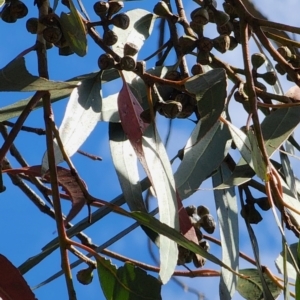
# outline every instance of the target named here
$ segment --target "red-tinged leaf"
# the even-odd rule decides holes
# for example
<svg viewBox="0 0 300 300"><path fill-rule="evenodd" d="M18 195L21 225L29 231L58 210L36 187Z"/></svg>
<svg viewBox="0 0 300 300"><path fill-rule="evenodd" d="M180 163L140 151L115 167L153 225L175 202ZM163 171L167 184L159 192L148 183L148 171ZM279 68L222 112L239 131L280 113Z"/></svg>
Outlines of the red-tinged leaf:
<svg viewBox="0 0 300 300"><path fill-rule="evenodd" d="M26 300L36 300L35 296L17 268L4 256L0 254L0 299L5 300L15 300L19 299Z"/></svg>
<svg viewBox="0 0 300 300"><path fill-rule="evenodd" d="M142 137L143 133L149 125L141 119L140 115L143 111L143 109L139 102L131 91L129 86L126 81L122 72L120 72L123 82L123 86L119 94L118 99L118 108L121 122L123 129L135 151L148 176L150 175L150 172L147 172L148 168L144 158L144 155L142 145ZM150 177L148 178L152 181Z"/></svg>
<svg viewBox="0 0 300 300"><path fill-rule="evenodd" d="M80 211L86 203L85 197L78 184L75 176L67 169L61 167L57 167L57 171L58 183L69 196L72 203L72 206L65 220L65 224L66 223L70 222ZM25 167L17 169L11 169L3 170L3 173L16 174L22 173L33 176L40 177L50 182L50 174L48 173L42 175L41 170L41 165L37 165L35 166Z"/></svg>

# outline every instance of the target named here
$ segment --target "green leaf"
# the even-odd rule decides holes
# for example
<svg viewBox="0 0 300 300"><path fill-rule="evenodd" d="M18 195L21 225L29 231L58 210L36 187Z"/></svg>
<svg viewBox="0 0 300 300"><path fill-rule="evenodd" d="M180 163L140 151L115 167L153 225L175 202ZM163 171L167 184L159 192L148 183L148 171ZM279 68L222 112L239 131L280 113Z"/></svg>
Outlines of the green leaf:
<svg viewBox="0 0 300 300"><path fill-rule="evenodd" d="M58 90L69 89L71 93L71 90L76 86L76 82L58 82L52 81L36 76L31 75L27 70L25 65L25 61L24 57L20 57L10 62L10 63L0 70L0 91L15 91L19 92L21 91L26 92L31 91L54 90Z"/></svg>
<svg viewBox="0 0 300 300"><path fill-rule="evenodd" d="M154 22L156 18L151 12L141 9L135 9L126 12L126 14L130 19L130 23L128 29L124 30L115 26L113 27L113 31L117 34L118 38L118 42L111 47L116 53L122 57L125 43L130 42L136 45L139 50L143 45L145 40L151 35L153 28Z"/></svg>
<svg viewBox="0 0 300 300"><path fill-rule="evenodd" d="M238 212L237 201L235 193L235 189L232 187L225 190L214 190L214 194L220 231L220 235L222 247L222 261L235 270L238 271L239 259L239 241ZM220 281L219 291L220 299L229 300L232 298L236 289L237 277L226 269L222 268L222 273ZM213 187L220 185L231 173L226 163L222 163L216 174L212 176Z"/></svg>
<svg viewBox="0 0 300 300"><path fill-rule="evenodd" d="M202 125L199 134L202 136L208 132L211 128L217 121L223 111L225 107L225 103L227 95L226 86L227 88L227 77L224 69L218 68L207 72L203 74L194 76L188 79L185 84L185 88L191 93L196 95L197 104L199 113L200 113Z"/></svg>
<svg viewBox="0 0 300 300"><path fill-rule="evenodd" d="M87 49L87 44L86 31L80 15L74 5L72 0L69 0L70 10L69 14L62 12L60 17L60 21L64 37L65 37L67 41L69 46L77 55L82 57L86 55Z"/></svg>
<svg viewBox="0 0 300 300"><path fill-rule="evenodd" d="M118 300L157 300L161 299L160 293L161 291L161 285L159 281L154 277L149 275L143 270L137 267L130 263L125 263L124 266L118 268L114 265L112 265L110 261L100 256L96 257L97 263L97 269L100 283L104 294L106 299L111 300L111 299Z"/></svg>
<svg viewBox="0 0 300 300"><path fill-rule="evenodd" d="M195 128L185 147L183 160L182 161L174 175L177 189L182 200L188 197L196 191L204 180L215 170L216 170L221 163L228 152L230 147L230 136L228 128L218 120L204 137L198 140L199 133L201 129L200 121Z"/></svg>
<svg viewBox="0 0 300 300"><path fill-rule="evenodd" d="M296 278L297 274L295 269L294 264L288 252L287 253L287 274L289 278L296 280ZM283 250L276 259L275 262L275 264L280 274L284 274L284 263ZM293 253L294 261L298 262L297 261L297 251L298 243L294 243L294 244L289 245L292 255Z"/></svg>
<svg viewBox="0 0 300 300"><path fill-rule="evenodd" d="M59 129L61 139L64 146L64 149L69 156L73 155L83 143L93 130L99 120L102 106L101 83L99 76L95 76L94 78L90 78L83 80L79 86L72 91L65 113L62 123ZM58 145L54 143L54 146L56 165L64 160ZM42 160L42 168L44 171L48 170L48 156L46 151Z"/></svg>
<svg viewBox="0 0 300 300"><path fill-rule="evenodd" d="M257 269L244 269L239 271L241 272L240 273L244 275L249 276L249 278L239 278L238 280L237 289L241 296L248 300L259 300L263 299L263 293L262 284L260 279L259 274ZM277 298L281 293L281 289L277 287L269 277L264 273L263 275L273 297L273 298Z"/></svg>

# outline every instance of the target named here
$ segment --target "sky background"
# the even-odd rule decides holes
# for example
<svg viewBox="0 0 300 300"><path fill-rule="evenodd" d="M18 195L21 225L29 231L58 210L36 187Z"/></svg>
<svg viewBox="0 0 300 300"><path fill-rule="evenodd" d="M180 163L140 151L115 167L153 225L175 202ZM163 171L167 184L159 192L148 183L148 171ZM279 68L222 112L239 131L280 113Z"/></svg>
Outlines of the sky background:
<svg viewBox="0 0 300 300"><path fill-rule="evenodd" d="M39 211L24 195L19 189L12 185L8 177L4 175L4 183L7 189L0 197L0 228L1 237L0 252L18 266L30 257L38 254L43 246L56 237L56 226L54 221ZM111 160L108 139L107 123L99 122L95 129L83 145L82 150L102 157L103 161L97 163L76 153L72 159L80 175L87 184L90 193L94 196L108 201L119 195L121 191ZM88 38L88 53L83 59L75 55L66 57L58 56L57 48L51 49L48 54L50 80L65 80L78 75L98 71L97 60L99 55L104 53ZM36 16L37 10L30 1L28 15L12 25L0 21L1 42L0 47L0 68L2 68L22 51L35 43L35 36L26 32L25 25L27 18ZM271 212L260 212L265 220L253 226L260 245L261 262L277 274L274 262L280 251L281 239ZM146 235L138 228L108 248L125 256L151 264L155 264L148 252ZM286 22L290 25L299 26L298 5L297 0L277 1L254 1L272 21ZM131 220L110 214L85 231L97 245L101 245L120 231L133 223ZM40 164L45 150L45 138L25 132L20 132L15 144L30 165ZM59 251L55 251L35 268L26 274L25 278L30 286L35 286L56 272L60 270L60 258ZM194 126L191 121L175 119L168 148L169 158L174 157L179 149L184 146ZM179 278L185 285L193 288L204 294L206 299L214 300L219 298L218 291L219 278ZM41 300L60 299L68 299L63 276L35 291L36 297ZM184 205L207 205L216 219L215 207L210 179L202 184L200 190L184 201ZM95 272L93 283L84 287L74 280L78 299L104 299L97 277ZM195 295L186 291L173 281L162 287L162 296L163 300L176 299L198 299ZM253 257L248 235L243 220L240 224L240 250ZM234 51L222 55L216 53L221 59L237 66L242 66L241 48L237 47ZM31 93L0 93L1 107L22 99L29 97ZM44 129L44 123L42 110L35 110L28 118L25 125ZM152 36L146 42L138 58L143 59L155 50L157 40L156 27ZM239 108L232 100L230 107L232 122L239 127L246 123L247 114L235 113ZM61 124L67 102L67 98L53 105L56 124ZM126 2L123 12L137 7L152 11L154 1ZM26 54L26 66L32 74L37 75L36 58L35 53ZM102 92L104 97L119 90L122 86L119 80L106 85ZM166 135L169 121L159 116L158 121L159 131L163 140ZM189 20L189 13L198 6L192 1L182 0ZM90 1L83 1L92 20L97 20ZM88 215L85 207L73 221L73 225ZM218 35L211 25L204 33L212 39ZM210 243L212 253L220 258L221 248ZM285 92L294 84L283 79L282 85ZM63 210L66 214L71 206L68 202L62 201ZM220 270L214 264L207 262L204 268ZM195 63L194 56L187 56L189 67ZM291 243L297 242L296 238L288 232L287 237ZM19 165L9 154L8 159L15 168ZM253 267L240 259L240 268ZM165 64L175 64L175 58L171 55ZM150 60L147 64L147 68L153 67L155 60ZM218 227L212 236L219 238ZM74 278L78 271L83 265L73 270ZM233 299L237 300L242 298L236 293ZM252 52L258 51L251 42ZM172 168L177 169L178 160ZM218 6L221 7L223 1L218 1ZM294 135L299 141L299 132ZM299 178L299 167L295 171ZM154 199L150 207L155 207ZM70 254L70 259L74 262L74 257ZM123 264L113 260L118 266ZM296 159L291 159L292 163L296 163ZM259 198L262 194L254 194ZM59 14L62 7L58 7Z"/></svg>

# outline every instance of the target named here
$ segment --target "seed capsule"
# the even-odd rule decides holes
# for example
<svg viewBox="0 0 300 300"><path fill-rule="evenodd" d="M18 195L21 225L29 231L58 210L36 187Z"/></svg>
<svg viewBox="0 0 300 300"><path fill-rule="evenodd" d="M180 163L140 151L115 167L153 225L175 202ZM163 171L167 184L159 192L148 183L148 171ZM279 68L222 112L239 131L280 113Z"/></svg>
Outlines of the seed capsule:
<svg viewBox="0 0 300 300"><path fill-rule="evenodd" d="M262 78L264 81L270 85L275 85L275 84L277 80L276 73L273 71L269 71L271 72L267 72L263 74L256 74L259 75L258 77Z"/></svg>
<svg viewBox="0 0 300 300"><path fill-rule="evenodd" d="M195 215L196 213L196 207L194 205L190 205L190 206L185 207L185 209L188 215L192 217L194 213Z"/></svg>
<svg viewBox="0 0 300 300"><path fill-rule="evenodd" d="M216 224L212 215L208 214L202 216L200 220L199 219L199 224L207 233L212 234L214 232L216 225Z"/></svg>
<svg viewBox="0 0 300 300"><path fill-rule="evenodd" d="M93 278L93 269L89 268L80 270L76 275L77 279L81 284L86 285L90 284L92 282Z"/></svg>
<svg viewBox="0 0 300 300"><path fill-rule="evenodd" d="M196 75L203 74L204 72L203 68L201 64L198 63L194 65L193 66L191 70L191 72L194 76Z"/></svg>
<svg viewBox="0 0 300 300"><path fill-rule="evenodd" d="M108 2L100 1L98 2L96 2L93 7L95 12L98 16L103 17L107 14L109 8L109 4Z"/></svg>
<svg viewBox="0 0 300 300"><path fill-rule="evenodd" d="M50 26L52 27L46 27L43 31L43 36L46 41L50 43L56 43L61 39L62 35L61 29L60 28L55 26Z"/></svg>
<svg viewBox="0 0 300 300"><path fill-rule="evenodd" d="M201 205L197 207L197 213L199 217L203 217L205 215L209 214L210 212L208 208L205 206Z"/></svg>
<svg viewBox="0 0 300 300"><path fill-rule="evenodd" d="M192 37L188 36L181 36L178 41L180 49L181 49L183 55L184 54L191 53L194 49L196 46L196 39Z"/></svg>
<svg viewBox="0 0 300 300"><path fill-rule="evenodd" d="M104 32L103 39L104 43L109 46L111 46L117 43L118 39L118 37L115 32L114 32L111 30L107 30Z"/></svg>
<svg viewBox="0 0 300 300"><path fill-rule="evenodd" d="M212 59L209 52L199 51L198 55L197 56L197 63L200 63L202 65L207 65L211 63L212 61Z"/></svg>
<svg viewBox="0 0 300 300"><path fill-rule="evenodd" d="M10 14L14 17L18 19L25 17L28 13L28 9L26 5L21 1L12 1L10 5Z"/></svg>
<svg viewBox="0 0 300 300"><path fill-rule="evenodd" d="M122 69L127 71L131 71L135 69L136 67L136 60L131 56L125 55L127 56L122 57L120 63L121 70Z"/></svg>
<svg viewBox="0 0 300 300"><path fill-rule="evenodd" d="M169 9L168 5L163 1L161 1L157 3L154 8L153 11L155 14L161 17L167 18L169 17L173 17L173 15Z"/></svg>
<svg viewBox="0 0 300 300"><path fill-rule="evenodd" d="M172 119L177 117L180 112L182 111L182 107L181 103L178 102L173 100L169 100L164 103L161 103L158 108L157 110L158 112L159 113L167 118L168 118Z"/></svg>
<svg viewBox="0 0 300 300"><path fill-rule="evenodd" d="M200 7L191 12L191 20L196 23L200 25L206 25L209 21L209 14L206 8Z"/></svg>
<svg viewBox="0 0 300 300"><path fill-rule="evenodd" d="M123 1L108 1L109 7L107 14L107 18L110 19L112 15L113 15L117 13L124 7L124 5Z"/></svg>
<svg viewBox="0 0 300 300"><path fill-rule="evenodd" d="M196 45L200 52L210 52L212 50L213 46L213 40L210 40L212 39L205 37L201 37L203 38L199 38L196 42Z"/></svg>
<svg viewBox="0 0 300 300"><path fill-rule="evenodd" d="M38 23L38 19L36 18L29 18L26 22L26 28L29 33L35 34L37 33Z"/></svg>
<svg viewBox="0 0 300 300"><path fill-rule="evenodd" d="M106 53L101 55L100 56L98 59L98 65L101 70L104 70L111 69L116 63L112 55Z"/></svg>
<svg viewBox="0 0 300 300"><path fill-rule="evenodd" d="M261 66L266 62L266 58L264 54L260 53L253 53L251 57L251 61L253 68L254 69L256 70L257 69Z"/></svg>
<svg viewBox="0 0 300 300"><path fill-rule="evenodd" d="M133 43L127 42L126 44L125 42L124 49L124 56L128 55L129 56L133 56L137 53L139 49L138 49L137 45L136 45Z"/></svg>
<svg viewBox="0 0 300 300"><path fill-rule="evenodd" d="M213 40L213 45L215 49L222 53L225 53L228 49L229 51L230 45L230 37L227 35L221 35L214 39Z"/></svg>
<svg viewBox="0 0 300 300"><path fill-rule="evenodd" d="M111 21L113 25L124 30L127 29L130 23L130 18L125 13L121 13L114 16Z"/></svg>
<svg viewBox="0 0 300 300"><path fill-rule="evenodd" d="M216 11L213 11L214 15L214 20L218 27L219 26L223 26L230 20L230 16L226 13L222 11L218 10L214 10Z"/></svg>

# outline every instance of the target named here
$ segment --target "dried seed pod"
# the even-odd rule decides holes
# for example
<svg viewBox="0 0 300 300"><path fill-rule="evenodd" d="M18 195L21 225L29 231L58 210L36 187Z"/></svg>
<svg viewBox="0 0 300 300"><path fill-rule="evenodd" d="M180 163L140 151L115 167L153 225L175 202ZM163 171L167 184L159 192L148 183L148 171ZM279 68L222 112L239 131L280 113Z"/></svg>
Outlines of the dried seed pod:
<svg viewBox="0 0 300 300"><path fill-rule="evenodd" d="M17 21L17 17L13 16L10 11L10 6L5 6L3 10L2 9L1 18L2 20L7 23L15 23Z"/></svg>
<svg viewBox="0 0 300 300"><path fill-rule="evenodd" d="M108 2L100 1L98 2L96 2L93 7L96 14L100 17L104 17L107 13L109 8L109 4Z"/></svg>
<svg viewBox="0 0 300 300"><path fill-rule="evenodd" d="M191 70L191 72L194 76L196 75L203 74L204 72L203 68L201 64L198 63L194 65L193 66Z"/></svg>
<svg viewBox="0 0 300 300"><path fill-rule="evenodd" d="M277 49L277 50L279 54L280 54L287 60L293 59L293 55L294 56L289 48L285 46L282 46Z"/></svg>
<svg viewBox="0 0 300 300"><path fill-rule="evenodd" d="M275 85L276 81L277 81L277 77L275 72L273 71L269 71L271 72L267 72L263 74L258 74L257 72L257 77L259 77L263 79L264 81L270 85Z"/></svg>
<svg viewBox="0 0 300 300"><path fill-rule="evenodd" d="M120 62L120 66L122 70L131 71L135 69L136 67L136 60L131 56L127 56L129 55L122 57Z"/></svg>
<svg viewBox="0 0 300 300"><path fill-rule="evenodd" d="M215 49L222 53L225 53L228 49L229 51L230 45L230 37L227 35L221 35L213 39L213 45Z"/></svg>
<svg viewBox="0 0 300 300"><path fill-rule="evenodd" d="M106 53L101 55L100 55L98 59L98 65L101 70L105 70L113 68L116 63L112 55Z"/></svg>
<svg viewBox="0 0 300 300"><path fill-rule="evenodd" d="M154 13L159 16L164 18L168 18L173 17L173 15L170 10L168 6L165 1L159 1L155 6L153 10Z"/></svg>
<svg viewBox="0 0 300 300"><path fill-rule="evenodd" d="M214 232L216 225L216 224L212 215L208 214L204 215L203 215L199 221L199 226L204 229L207 233L212 234Z"/></svg>
<svg viewBox="0 0 300 300"><path fill-rule="evenodd" d="M209 241L203 240L199 242L199 246L203 248L204 250L208 252L210 248L210 246L208 242Z"/></svg>
<svg viewBox="0 0 300 300"><path fill-rule="evenodd" d="M206 261L205 258L204 259L201 255L197 254L194 254L193 257L193 261L194 265L196 268L200 268L203 267Z"/></svg>
<svg viewBox="0 0 300 300"><path fill-rule="evenodd" d="M269 201L267 197L260 197L262 198L255 199L255 203L263 210L266 211L270 209L271 207Z"/></svg>
<svg viewBox="0 0 300 300"><path fill-rule="evenodd" d="M43 31L43 36L46 41L50 43L56 43L60 40L62 36L62 32L60 28L56 26L52 26L50 27L46 27Z"/></svg>
<svg viewBox="0 0 300 300"><path fill-rule="evenodd" d="M231 36L230 37L230 43L229 50L233 50L237 47L238 43L235 37Z"/></svg>
<svg viewBox="0 0 300 300"><path fill-rule="evenodd" d="M256 80L254 80L254 83L256 87L264 91L264 92L268 90L267 89L266 86L262 83Z"/></svg>
<svg viewBox="0 0 300 300"><path fill-rule="evenodd" d="M179 102L182 106L182 110L181 111L177 116L177 118L187 118L193 114L195 110L196 104L196 100L187 94L181 93L175 97L175 101Z"/></svg>
<svg viewBox="0 0 300 300"><path fill-rule="evenodd" d="M233 19L238 17L238 14L237 14L235 9L234 6L233 7L230 3L224 2L223 4L223 8L225 12L226 13Z"/></svg>
<svg viewBox="0 0 300 300"><path fill-rule="evenodd" d="M192 261L192 255L193 253L189 250L181 246L178 246L178 256L177 265L183 265Z"/></svg>
<svg viewBox="0 0 300 300"><path fill-rule="evenodd" d="M124 30L127 29L130 23L130 18L125 13L121 13L116 15L112 18L111 22L113 25Z"/></svg>
<svg viewBox="0 0 300 300"><path fill-rule="evenodd" d="M230 21L225 24L226 25L221 26L217 25L217 30L220 35L230 35L233 30L233 26L232 21L231 23Z"/></svg>
<svg viewBox="0 0 300 300"><path fill-rule="evenodd" d="M204 37L199 38L196 42L196 45L200 52L210 52L212 50L213 46L213 40L209 39L211 38Z"/></svg>
<svg viewBox="0 0 300 300"><path fill-rule="evenodd" d="M210 213L209 209L205 206L201 205L197 207L197 213L199 217L203 217L205 215Z"/></svg>
<svg viewBox="0 0 300 300"><path fill-rule="evenodd" d="M138 50L139 50L136 44L128 42L126 44L125 42L124 49L124 56L128 55L129 56L135 56L133 55L137 54Z"/></svg>
<svg viewBox="0 0 300 300"><path fill-rule="evenodd" d="M93 279L93 269L90 267L86 268L88 269L83 269L77 272L76 276L78 281L82 284L85 285L87 285L91 283Z"/></svg>
<svg viewBox="0 0 300 300"><path fill-rule="evenodd" d="M62 56L68 56L74 54L74 51L68 46L63 47L59 48L59 55Z"/></svg>
<svg viewBox="0 0 300 300"><path fill-rule="evenodd" d="M200 25L206 25L209 21L209 14L206 8L202 7L200 7L191 12L191 20L196 23Z"/></svg>
<svg viewBox="0 0 300 300"><path fill-rule="evenodd" d="M192 217L194 213L195 215L196 213L196 207L194 205L190 205L190 206L185 207L186 213L187 211L188 216Z"/></svg>
<svg viewBox="0 0 300 300"><path fill-rule="evenodd" d="M36 34L37 33L38 25L38 19L36 18L29 18L26 22L26 28L28 32L32 34Z"/></svg>
<svg viewBox="0 0 300 300"><path fill-rule="evenodd" d="M194 49L196 46L196 39L194 37L188 36L181 36L179 39L178 43L182 53L183 54L191 53Z"/></svg>
<svg viewBox="0 0 300 300"><path fill-rule="evenodd" d="M232 21L233 27L234 36L239 44L240 42L241 44L240 33L240 24L239 20L234 20Z"/></svg>
<svg viewBox="0 0 300 300"><path fill-rule="evenodd" d="M197 63L200 63L202 65L207 65L211 63L212 61L212 59L209 52L199 51L198 55L197 56Z"/></svg>
<svg viewBox="0 0 300 300"><path fill-rule="evenodd" d="M277 63L276 62L275 66L274 66L277 72L282 75L286 74L286 71Z"/></svg>
<svg viewBox="0 0 300 300"><path fill-rule="evenodd" d="M256 209L254 206L254 204L248 203L245 205L244 205L241 211L241 216L245 219L247 219L250 224L258 224L261 220L262 222L262 218L260 214Z"/></svg>
<svg viewBox="0 0 300 300"><path fill-rule="evenodd" d="M217 1L215 0L204 0L204 2L205 6L209 6L209 7L213 6L215 9L217 6Z"/></svg>
<svg viewBox="0 0 300 300"><path fill-rule="evenodd" d="M217 25L218 26L223 26L230 20L230 16L226 13L222 11L218 10L214 10L213 12L214 16L214 21Z"/></svg>
<svg viewBox="0 0 300 300"><path fill-rule="evenodd" d="M168 71L165 76L164 78L170 80L175 81L179 81L181 79L181 75L178 71L174 70L170 70L172 71Z"/></svg>
<svg viewBox="0 0 300 300"><path fill-rule="evenodd" d="M254 70L258 69L261 66L266 62L266 58L264 54L260 53L255 53L253 54L252 54L251 58L251 62Z"/></svg>
<svg viewBox="0 0 300 300"><path fill-rule="evenodd" d="M171 119L175 118L179 115L182 110L182 104L179 102L173 100L169 100L164 103L160 103L160 104L157 110L159 114Z"/></svg>
<svg viewBox="0 0 300 300"><path fill-rule="evenodd" d="M195 22L191 21L190 24L190 26L194 32L199 36L197 37L202 37L203 35L204 25L199 24Z"/></svg>
<svg viewBox="0 0 300 300"><path fill-rule="evenodd" d="M112 17L111 16L118 13L124 6L124 5L123 1L108 1L109 7L107 14L107 17L108 19Z"/></svg>
<svg viewBox="0 0 300 300"><path fill-rule="evenodd" d="M21 1L12 1L10 5L10 14L14 17L18 19L25 17L28 13L28 9L26 5Z"/></svg>
<svg viewBox="0 0 300 300"><path fill-rule="evenodd" d="M108 29L108 30L105 31L103 36L103 40L106 45L111 46L117 43L118 39L118 37L115 32L112 32L114 31Z"/></svg>

